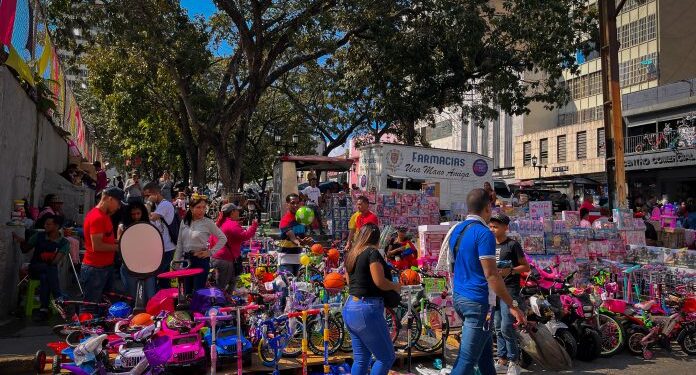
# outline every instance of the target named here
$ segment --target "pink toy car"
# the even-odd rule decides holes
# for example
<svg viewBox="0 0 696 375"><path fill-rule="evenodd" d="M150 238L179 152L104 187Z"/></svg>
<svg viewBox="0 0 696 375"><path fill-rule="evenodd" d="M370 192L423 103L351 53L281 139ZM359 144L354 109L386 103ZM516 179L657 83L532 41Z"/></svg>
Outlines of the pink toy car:
<svg viewBox="0 0 696 375"><path fill-rule="evenodd" d="M171 338L172 346L172 354L167 364L168 368L182 368L200 366L205 366L206 358L206 352L199 332L206 322L201 322L197 324L189 313L184 311L175 311L166 318L162 327L162 332Z"/></svg>

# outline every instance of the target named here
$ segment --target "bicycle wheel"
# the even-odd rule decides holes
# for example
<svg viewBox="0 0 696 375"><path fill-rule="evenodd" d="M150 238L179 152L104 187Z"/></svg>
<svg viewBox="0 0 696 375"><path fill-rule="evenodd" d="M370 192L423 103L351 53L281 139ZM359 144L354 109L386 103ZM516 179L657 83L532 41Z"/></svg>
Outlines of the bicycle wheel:
<svg viewBox="0 0 696 375"><path fill-rule="evenodd" d="M268 343L265 338L261 338L258 345L257 350L260 359L264 366L273 367L275 363L280 357L280 352L272 349Z"/></svg>
<svg viewBox="0 0 696 375"><path fill-rule="evenodd" d="M346 352L351 352L353 351L352 344L352 340L350 335L340 314L341 313L337 313L335 316L338 323L339 322L343 328L344 333L342 343L340 349L341 351Z"/></svg>
<svg viewBox="0 0 696 375"><path fill-rule="evenodd" d="M386 309L387 313L386 317L390 335L396 349L404 349L409 346L408 329L407 307L402 304L396 310L392 309ZM412 321L410 327L410 346L414 347L420 335L422 325L416 311L413 311Z"/></svg>
<svg viewBox="0 0 696 375"><path fill-rule="evenodd" d="M415 343L416 348L424 352L432 353L441 349L445 338L449 332L449 324L447 316L439 306L428 302L424 305L424 309L418 312L422 326L420 331L420 335Z"/></svg>
<svg viewBox="0 0 696 375"><path fill-rule="evenodd" d="M601 357L609 357L621 352L625 344L626 338L625 332L620 322L608 314L600 313L599 316L599 322L600 326L599 328L602 346L601 353Z"/></svg>
<svg viewBox="0 0 696 375"><path fill-rule="evenodd" d="M303 326L301 320L296 320L293 324L291 321L291 331L292 333L288 340L287 344L282 351L282 355L286 357L298 357L302 352L302 332ZM283 327L283 332L287 331Z"/></svg>
<svg viewBox="0 0 696 375"><path fill-rule="evenodd" d="M308 334L308 346L312 352L318 355L324 355L324 333L323 320L321 317L317 317L309 321L307 326ZM342 322L338 322L333 315L329 315L328 326L328 351L329 355L333 355L340 348L344 338L344 331Z"/></svg>

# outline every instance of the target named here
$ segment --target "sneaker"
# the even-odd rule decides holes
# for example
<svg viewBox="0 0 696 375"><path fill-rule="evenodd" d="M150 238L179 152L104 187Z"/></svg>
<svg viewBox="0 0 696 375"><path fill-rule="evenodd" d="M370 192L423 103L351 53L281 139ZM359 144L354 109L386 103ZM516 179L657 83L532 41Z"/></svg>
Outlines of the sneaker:
<svg viewBox="0 0 696 375"><path fill-rule="evenodd" d="M508 365L507 363L503 364L502 362L498 361L496 361L495 364L495 370L497 374L506 374L508 371Z"/></svg>
<svg viewBox="0 0 696 375"><path fill-rule="evenodd" d="M520 367L517 363L513 362L509 362L506 375L520 375L521 372L521 368Z"/></svg>

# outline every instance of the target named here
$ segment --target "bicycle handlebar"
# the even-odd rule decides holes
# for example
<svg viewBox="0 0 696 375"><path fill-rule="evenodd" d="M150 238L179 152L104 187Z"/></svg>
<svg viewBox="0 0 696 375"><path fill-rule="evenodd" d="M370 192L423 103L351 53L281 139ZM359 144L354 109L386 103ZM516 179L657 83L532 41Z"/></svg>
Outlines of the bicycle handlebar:
<svg viewBox="0 0 696 375"><path fill-rule="evenodd" d="M309 310L308 310L293 312L287 314L288 318L290 318L301 317L305 311L307 314L308 315L317 315L321 313L321 310L319 309L311 309Z"/></svg>
<svg viewBox="0 0 696 375"><path fill-rule="evenodd" d="M229 312L239 310L256 310L260 308L260 306L255 304L249 304L251 305L237 306L222 307L217 310L220 312Z"/></svg>
<svg viewBox="0 0 696 375"><path fill-rule="evenodd" d="M321 304L317 304L309 306L313 309L323 309L325 305L328 305L329 308L336 308L344 306L340 303L332 302L334 303Z"/></svg>

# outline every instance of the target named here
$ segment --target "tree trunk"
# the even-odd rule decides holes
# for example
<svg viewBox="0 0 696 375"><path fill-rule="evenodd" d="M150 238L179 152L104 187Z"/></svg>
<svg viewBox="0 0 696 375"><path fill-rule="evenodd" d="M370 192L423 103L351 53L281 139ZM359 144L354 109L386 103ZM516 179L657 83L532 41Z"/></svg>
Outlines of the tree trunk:
<svg viewBox="0 0 696 375"><path fill-rule="evenodd" d="M198 145L194 163L192 163L193 186L203 187L206 182L206 161L210 146L209 146L208 142L202 141Z"/></svg>
<svg viewBox="0 0 696 375"><path fill-rule="evenodd" d="M241 187L242 181L243 155L246 150L246 146L247 128L245 124L239 126L234 140L232 153L231 153L229 162L231 165L231 186L237 187Z"/></svg>
<svg viewBox="0 0 696 375"><path fill-rule="evenodd" d="M415 122L409 119L405 119L401 121L401 126L403 127L404 143L407 145L415 145L416 141L417 135L415 127Z"/></svg>
<svg viewBox="0 0 696 375"><path fill-rule="evenodd" d="M223 140L214 143L213 149L218 167L219 178L224 188L227 193L231 193L235 191L236 184L235 186L232 176L232 168L228 154L226 142Z"/></svg>

